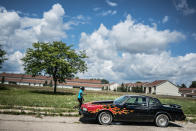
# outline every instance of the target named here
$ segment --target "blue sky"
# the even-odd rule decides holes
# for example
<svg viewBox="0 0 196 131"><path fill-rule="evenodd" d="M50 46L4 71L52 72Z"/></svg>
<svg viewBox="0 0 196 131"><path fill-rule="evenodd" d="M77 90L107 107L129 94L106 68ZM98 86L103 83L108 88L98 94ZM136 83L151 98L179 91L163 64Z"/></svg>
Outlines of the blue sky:
<svg viewBox="0 0 196 131"><path fill-rule="evenodd" d="M82 78L104 78L112 81L119 82L150 81L158 79L166 79L178 84L184 83L189 84L192 80L196 80L196 18L196 1L192 0L139 0L135 1L131 0L45 0L41 1L37 0L0 0L0 32L0 43L7 52L8 61L5 62L1 71L20 73L24 73L21 59L25 54L25 50L31 46L33 42L42 41L46 41L61 40L68 44L72 44L76 50L86 50L89 57L87 61L89 70L84 74L77 74Z"/></svg>

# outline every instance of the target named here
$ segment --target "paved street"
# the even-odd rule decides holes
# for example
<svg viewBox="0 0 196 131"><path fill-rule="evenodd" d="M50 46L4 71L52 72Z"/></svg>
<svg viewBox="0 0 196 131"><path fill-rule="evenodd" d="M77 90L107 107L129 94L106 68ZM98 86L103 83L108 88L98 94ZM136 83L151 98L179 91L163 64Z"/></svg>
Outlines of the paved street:
<svg viewBox="0 0 196 131"><path fill-rule="evenodd" d="M113 131L131 131L144 131L142 130L149 131L191 131L196 130L196 124L184 122L178 122L172 123L166 128L162 128L156 127L151 123L125 123L113 122L113 124L108 126L104 126L100 125L95 122L92 122L88 120L82 119L78 117L48 117L38 118L33 116L15 115L10 115L0 114L0 130L4 130L25 131L40 131L49 130L54 131L52 130L59 131L63 130L70 131L98 131L102 130Z"/></svg>

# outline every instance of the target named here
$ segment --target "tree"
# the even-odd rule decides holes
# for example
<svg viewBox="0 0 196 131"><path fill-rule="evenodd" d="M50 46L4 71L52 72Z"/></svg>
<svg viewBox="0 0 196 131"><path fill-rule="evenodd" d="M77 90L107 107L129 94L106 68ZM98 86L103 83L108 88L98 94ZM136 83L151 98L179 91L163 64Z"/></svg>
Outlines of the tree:
<svg viewBox="0 0 196 131"><path fill-rule="evenodd" d="M109 84L109 81L105 79L101 79L101 83L104 84Z"/></svg>
<svg viewBox="0 0 196 131"><path fill-rule="evenodd" d="M21 59L24 61L24 69L27 74L31 74L33 76L44 74L47 75L52 76L54 83L54 93L56 93L56 90L57 82L65 82L65 79L69 78L73 78L76 73L81 72L85 72L87 69L87 65L84 59L87 58L86 53L83 51L76 51L70 48L73 46L69 46L62 42L55 41L51 43L45 43L41 42L33 43L33 48L29 48L27 49L25 57Z"/></svg>
<svg viewBox="0 0 196 131"><path fill-rule="evenodd" d="M5 80L5 76L2 76L2 80L1 83L4 84Z"/></svg>
<svg viewBox="0 0 196 131"><path fill-rule="evenodd" d="M132 92L139 93L143 93L143 91L142 87L132 87Z"/></svg>
<svg viewBox="0 0 196 131"><path fill-rule="evenodd" d="M180 88L187 88L187 87L184 83L182 84L181 84Z"/></svg>
<svg viewBox="0 0 196 131"><path fill-rule="evenodd" d="M43 85L44 86L48 86L48 81L46 79Z"/></svg>
<svg viewBox="0 0 196 131"><path fill-rule="evenodd" d="M6 52L2 49L1 48L2 46L0 44L0 68L2 68L2 66L1 66L4 61L8 59L6 57L5 59Z"/></svg>
<svg viewBox="0 0 196 131"><path fill-rule="evenodd" d="M190 88L196 88L196 81L192 81L192 85L191 83Z"/></svg>
<svg viewBox="0 0 196 131"><path fill-rule="evenodd" d="M126 92L127 90L123 82L120 87L117 88L117 90L122 92Z"/></svg>

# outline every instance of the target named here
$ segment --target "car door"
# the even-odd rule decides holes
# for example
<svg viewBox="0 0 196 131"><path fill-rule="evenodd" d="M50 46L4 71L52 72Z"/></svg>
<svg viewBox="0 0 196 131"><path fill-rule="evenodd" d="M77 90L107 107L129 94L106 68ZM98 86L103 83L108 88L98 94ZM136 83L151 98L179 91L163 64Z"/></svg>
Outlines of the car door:
<svg viewBox="0 0 196 131"><path fill-rule="evenodd" d="M156 114L160 109L161 104L159 100L155 98L149 98L149 104L148 102L149 108L149 121L153 121L155 117Z"/></svg>
<svg viewBox="0 0 196 131"><path fill-rule="evenodd" d="M149 119L149 110L147 102L147 98L145 97L144 97L140 96L142 97L137 97L135 109L134 113L135 112L134 114L136 121L139 121L137 122L142 121L148 121Z"/></svg>
<svg viewBox="0 0 196 131"><path fill-rule="evenodd" d="M136 121L136 116L135 118L136 113L135 115L135 109L137 105L136 100L137 102L137 97L135 96L131 96L124 104L124 106L125 110L129 110L126 112L128 112L124 118L128 121Z"/></svg>
<svg viewBox="0 0 196 131"><path fill-rule="evenodd" d="M129 111L128 116L127 114L127 119L131 121L148 121L149 117L149 112L147 111L149 111L147 102L147 98L146 97L138 96L134 96L136 97L131 97L126 103L126 109L130 110Z"/></svg>

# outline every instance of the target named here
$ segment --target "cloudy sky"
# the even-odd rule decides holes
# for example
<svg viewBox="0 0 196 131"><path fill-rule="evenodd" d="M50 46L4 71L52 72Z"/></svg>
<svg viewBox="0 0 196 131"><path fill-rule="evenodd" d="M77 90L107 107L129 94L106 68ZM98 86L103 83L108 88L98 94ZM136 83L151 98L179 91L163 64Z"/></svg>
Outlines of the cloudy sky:
<svg viewBox="0 0 196 131"><path fill-rule="evenodd" d="M25 49L32 47L32 43L37 41L48 42L60 40L68 44L72 44L74 49L79 50L86 50L88 57L87 62L89 71L83 74L77 74L81 78L104 78L119 83L123 82L150 81L162 79L166 79L178 84L184 83L189 84L192 80L196 80L196 0L190 0L121 0L42 0L0 0L0 43L6 51L8 60L3 65L2 72L24 73L21 59L25 54Z"/></svg>

